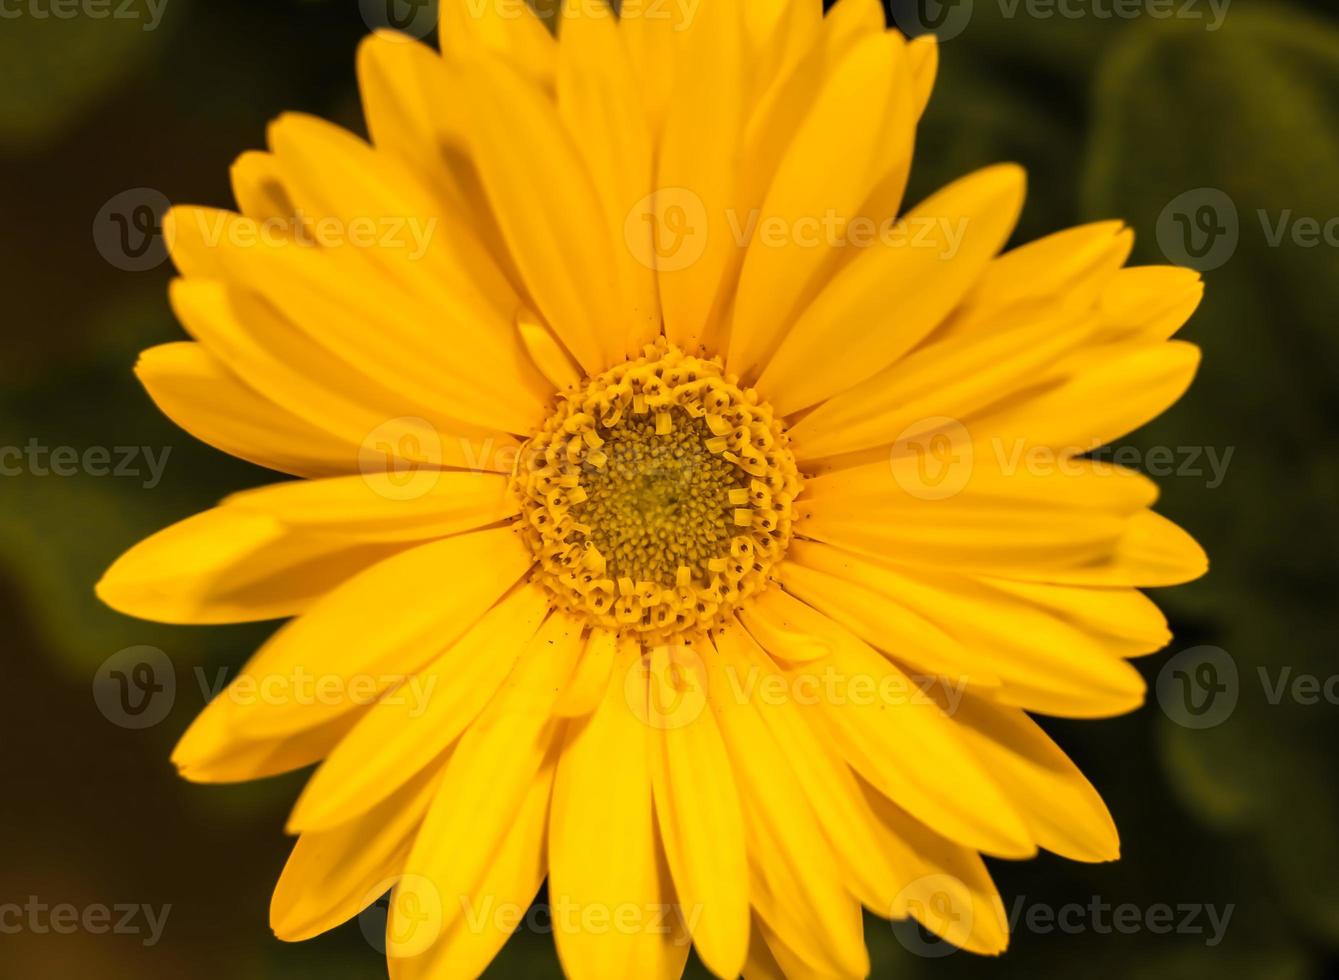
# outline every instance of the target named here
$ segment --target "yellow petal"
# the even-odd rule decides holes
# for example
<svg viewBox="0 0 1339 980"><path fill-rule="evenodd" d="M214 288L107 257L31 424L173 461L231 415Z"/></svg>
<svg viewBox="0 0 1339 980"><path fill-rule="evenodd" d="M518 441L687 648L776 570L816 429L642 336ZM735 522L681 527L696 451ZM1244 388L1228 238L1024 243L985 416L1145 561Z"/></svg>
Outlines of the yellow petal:
<svg viewBox="0 0 1339 980"><path fill-rule="evenodd" d="M564 717L586 717L604 700L620 647L637 649L636 636L620 636L608 630L596 628L592 630L573 674L555 708L557 714Z"/></svg>
<svg viewBox="0 0 1339 980"><path fill-rule="evenodd" d="M308 782L289 820L290 831L323 829L343 823L378 803L404 780L433 761L475 720L510 672L521 650L531 639L548 611L547 595L538 587L527 583L502 600L439 657L369 709Z"/></svg>
<svg viewBox="0 0 1339 980"><path fill-rule="evenodd" d="M258 151L248 151L239 156L230 170L232 189L240 211L247 216L262 221L275 218L288 218L294 215L296 207L284 185L282 173L272 154Z"/></svg>
<svg viewBox="0 0 1339 980"><path fill-rule="evenodd" d="M779 590L770 589L740 607L738 613L740 621L751 634L758 638L758 642L780 660L787 664L805 663L821 659L830 653L831 649L821 638L800 628L803 619L797 624L794 614L797 610L803 615L794 598Z"/></svg>
<svg viewBox="0 0 1339 980"><path fill-rule="evenodd" d="M868 581L852 566L848 572L838 570L851 565L842 560L840 552L815 543L803 542L803 550L797 550L792 561L784 562L779 571L779 577L786 590L808 605L825 613L869 644L894 655L898 660L927 675L962 680L974 686L997 687L1000 679L972 662L971 653L938 625L897 603L894 596L883 596L873 591ZM824 566L833 572L817 570L804 562L813 555L816 562L826 558Z"/></svg>
<svg viewBox="0 0 1339 980"><path fill-rule="evenodd" d="M839 470L810 481L800 502L802 517L796 526L804 536L901 563L974 570L1008 576L1018 569L1071 566L1108 557L1132 516L1156 498L1156 486L1138 474L1093 461L1075 461L1069 466L1035 472L998 465L982 451L960 491L940 498L937 486L957 490L958 484L920 482L927 469L922 455L901 456L889 462Z"/></svg>
<svg viewBox="0 0 1339 980"><path fill-rule="evenodd" d="M481 954L501 942L489 893L479 887L500 871L496 857L512 846L525 846L520 858L543 849L544 822L516 824L517 811L531 805L542 786L542 817L546 815L562 725L550 715L554 700L581 649L581 623L557 612L539 629L497 695L452 751L437 797L426 816L405 868L440 897L441 917L439 931L448 941L434 944L427 956L404 960L411 976L432 975L430 967L443 961L454 944L464 944ZM544 875L540 867L525 898L511 894L491 894L495 902L520 901L522 913ZM531 884L524 876L512 882L517 887ZM487 963L475 963L475 974Z"/></svg>
<svg viewBox="0 0 1339 980"><path fill-rule="evenodd" d="M716 645L734 664L740 686L732 692L736 697L761 699L760 714L784 752L818 818L849 890L871 909L884 914L894 892L895 869L884 859L875 841L869 811L851 769L820 736L820 731L793 700L768 697L756 684L746 690L743 683L753 676L762 684L776 673L776 666L743 628L728 624L715 634Z"/></svg>
<svg viewBox="0 0 1339 980"><path fill-rule="evenodd" d="M481 4L476 0L443 0L440 5L440 36L443 55L452 62L475 58L482 51L497 57L514 70L524 73L531 82L547 89L552 88L556 71L557 49L553 35L537 15L531 4L525 2L511 3L501 0Z"/></svg>
<svg viewBox="0 0 1339 980"><path fill-rule="evenodd" d="M804 305L822 289L825 277L844 245L825 239L845 234L845 226L828 230L823 223L829 214L844 223L861 217L860 209L877 181L884 177L882 153L887 142L898 144L909 154L912 125L910 99L906 96L908 71L900 39L881 32L864 38L829 72L816 99L783 156L757 217L758 223L744 259L727 358L728 370L752 379ZM783 237L777 242L774 229L780 229Z"/></svg>
<svg viewBox="0 0 1339 980"><path fill-rule="evenodd" d="M485 190L535 307L588 374L594 375L623 358L626 328L612 290L588 288L591 274L616 266L615 246L595 186L585 170L578 147L540 89L500 63L481 61L462 77L462 98L468 100L471 125L471 147ZM534 166L536 160L546 161L543 167Z"/></svg>
<svg viewBox="0 0 1339 980"><path fill-rule="evenodd" d="M1151 511L1142 511L1129 521L1112 554L1097 562L1064 568L1016 570L1011 573L1011 578L1062 584L1103 587L1119 586L1158 587L1177 585L1197 579L1208 571L1208 558L1202 548L1188 533L1166 518Z"/></svg>
<svg viewBox="0 0 1339 980"><path fill-rule="evenodd" d="M581 383L581 374L578 368L552 331L532 311L522 307L517 313L516 324L527 352L537 367L557 390L576 389Z"/></svg>
<svg viewBox="0 0 1339 980"><path fill-rule="evenodd" d="M96 586L97 595L104 603L128 615L161 622L192 624L249 622L286 617L303 612L319 599L365 569L399 552L402 546L335 539L290 530L268 516L222 508L216 508L183 520L141 541L115 561Z"/></svg>
<svg viewBox="0 0 1339 980"><path fill-rule="evenodd" d="M410 541L441 537L489 525L517 514L518 506L508 487L508 479L500 474L436 471L404 477L383 472L356 476L285 483L241 492L226 499L225 507L268 516L289 527L320 534L369 541Z"/></svg>
<svg viewBox="0 0 1339 980"><path fill-rule="evenodd" d="M694 945L705 966L721 978L737 977L746 957L749 939L749 898L744 821L733 767L712 712L706 708L707 680L701 657L694 651L689 669L681 669L672 662L669 648L657 647L650 653L647 697L653 704L691 703L699 709L686 717L677 713L652 733L651 770L657 820L680 906L698 916L691 925Z"/></svg>
<svg viewBox="0 0 1339 980"><path fill-rule="evenodd" d="M1099 328L1095 318L1051 310L1038 311L1030 307L1018 316L999 316L991 333L970 332L927 344L864 381L833 396L802 417L791 429L796 459L809 460L898 442L928 419L947 419L968 425L975 414L1032 385L1065 354L1080 347Z"/></svg>
<svg viewBox="0 0 1339 980"><path fill-rule="evenodd" d="M464 880L452 869L444 873L432 864L417 872L412 853L405 866L410 870L397 884L392 896L387 924L387 957L391 980L434 980L444 976L479 977L521 922L544 880L546 864L546 827L555 765L551 757L529 781L520 797L492 828L500 836L481 865L472 865L474 876ZM426 820L418 838L431 831ZM441 806L441 789L433 806Z"/></svg>
<svg viewBox="0 0 1339 980"><path fill-rule="evenodd" d="M909 351L948 315L1011 234L1023 202L1025 178L1019 167L1001 164L958 181L911 210L897 223L895 235L870 247L851 260L804 311L768 363L757 384L779 414L787 414L813 404L867 378ZM874 330L871 324L889 324Z"/></svg>
<svg viewBox="0 0 1339 980"><path fill-rule="evenodd" d="M904 867L904 884L892 910L893 918L913 917L928 930L958 947L981 954L992 955L1002 952L1008 944L1008 923L1002 900L979 854L953 843L926 828L877 792L870 791L867 796L877 817L882 843L890 858Z"/></svg>
<svg viewBox="0 0 1339 980"><path fill-rule="evenodd" d="M737 154L746 114L744 96L746 75L742 4L709 2L699 6L687 29L672 37L674 91L668 107L656 170L656 198L649 214L655 225L658 278L665 333L669 340L691 354L720 334L726 303L734 285L731 274L739 259L739 246L732 226L739 190Z"/></svg>
<svg viewBox="0 0 1339 980"><path fill-rule="evenodd" d="M457 429L444 418L433 417L433 409L393 392L326 349L317 338L307 336L265 302L244 289L209 280L181 279L172 282L169 294L173 309L187 331L247 384L300 419L355 447L350 470L367 447L387 433L394 436L407 428L401 424L407 415L422 418L423 440L436 436L438 465L459 465L452 438L442 438L442 427L461 438L472 451L484 445L483 430L467 427ZM206 239L217 234L219 242L236 219L223 212L187 212L176 208L168 217L179 216L178 242L186 239L186 228Z"/></svg>
<svg viewBox="0 0 1339 980"><path fill-rule="evenodd" d="M627 221L637 205L652 189L653 143L636 90L636 78L621 40L613 13L602 0L564 0L557 80L557 104L560 117L571 133L580 136L576 146L602 205L608 235L614 243L614 264L607 274L621 294L620 308L624 321L623 353L635 356L660 333L660 319L654 263L646 260L653 254L650 224ZM630 230L641 237L637 242L624 241Z"/></svg>
<svg viewBox="0 0 1339 980"><path fill-rule="evenodd" d="M315 427L288 412L247 385L199 343L175 342L142 351L134 370L158 408L180 427L213 447L263 467L297 476L320 477L347 473L357 467L359 446Z"/></svg>
<svg viewBox="0 0 1339 980"><path fill-rule="evenodd" d="M926 34L912 40L907 50L912 71L913 85L915 93L915 107L918 118L923 114L931 97L938 70L939 54L937 38L932 34Z"/></svg>
<svg viewBox="0 0 1339 980"><path fill-rule="evenodd" d="M230 711L238 734L251 737L291 733L314 727L368 704L421 667L467 631L530 567L532 554L509 527L469 533L418 546L369 567L318 599L303 615L282 627L255 655L229 687L206 710Z"/></svg>
<svg viewBox="0 0 1339 980"><path fill-rule="evenodd" d="M980 335L993 331L992 317L1011 307L1031 305L1056 297L1068 299L1080 293L1085 302L1092 301L1128 257L1133 241L1132 233L1119 221L1104 221L1070 228L1027 243L1002 254L987 265L978 281L967 295L948 328L955 335L973 334Z"/></svg>
<svg viewBox="0 0 1339 980"><path fill-rule="evenodd" d="M787 692L814 714L846 761L885 793L950 837L1003 856L1028 857L1034 850L1020 819L1001 792L958 739L952 722L924 693L922 687L877 652L819 612L809 609L804 621L791 624L815 635L832 650L824 661L786 668Z"/></svg>
<svg viewBox="0 0 1339 980"><path fill-rule="evenodd" d="M986 579L990 585L1038 606L1077 625L1088 633L1110 638L1109 647L1120 656L1136 656L1154 652L1166 646L1172 638L1166 618L1153 601L1134 588L1098 588L993 579Z"/></svg>
<svg viewBox="0 0 1339 980"><path fill-rule="evenodd" d="M749 847L752 904L764 920L818 969L864 977L869 971L858 903L845 888L833 865L831 848L819 825L802 785L787 761L789 747L782 747L761 715L771 707L758 705L752 698L735 697L737 679L748 674L755 666L726 646L707 659L711 695L708 699L736 777Z"/></svg>
<svg viewBox="0 0 1339 980"><path fill-rule="evenodd" d="M293 942L312 938L356 916L390 889L408 854L412 836L436 790L441 770L427 770L413 777L371 811L345 825L329 830L303 834L297 841L284 868L270 903L270 925L280 939Z"/></svg>
<svg viewBox="0 0 1339 980"><path fill-rule="evenodd" d="M1141 427L1173 405L1189 387L1200 362L1200 350L1193 345L1179 341L1149 345L1140 345L1122 354L1103 358L1060 385L1035 397L983 416L972 429L1006 444L1015 439L1025 440L1029 446L1051 447L1073 456L1106 445Z"/></svg>
<svg viewBox="0 0 1339 980"><path fill-rule="evenodd" d="M224 713L204 712L190 726L174 748L171 759L181 777L195 783L208 784L238 783L265 778L305 768L327 757L359 720L356 713L293 736L253 739L238 738L230 731ZM220 684L224 675L222 671L215 677Z"/></svg>
<svg viewBox="0 0 1339 980"><path fill-rule="evenodd" d="M640 93L649 130L654 142L658 143L663 128L665 115L675 86L676 49L691 15L690 8L683 4L665 4L659 0L624 0L619 5L618 29L638 81L637 89Z"/></svg>
<svg viewBox="0 0 1339 980"><path fill-rule="evenodd" d="M565 974L578 980L623 977L678 980L691 943L658 850L650 772L651 728L634 711L622 680L631 671L639 671L640 648L633 642L617 649L616 683L605 684L587 723L568 725L555 781L549 825L549 902L562 913L555 916L555 940Z"/></svg>
<svg viewBox="0 0 1339 980"><path fill-rule="evenodd" d="M1098 301L1098 308L1105 321L1117 330L1136 335L1139 339L1151 341L1165 340L1177 332L1196 310L1203 296L1204 286L1198 273L1190 269L1168 266L1148 266L1121 270L1110 280Z"/></svg>
<svg viewBox="0 0 1339 980"><path fill-rule="evenodd" d="M1029 709L1070 716L1122 713L1141 705L1146 685L1136 670L1108 652L1098 638L1047 611L969 577L948 572L900 568L806 542L794 542L792 546L797 563L865 583L870 590L929 619L957 639L968 652L971 666L999 677L1005 687L993 696Z"/></svg>
<svg viewBox="0 0 1339 980"><path fill-rule="evenodd" d="M1035 843L1051 851L1077 861L1109 861L1119 858L1119 840L1113 820L1097 792L1065 754L1023 711L967 695L951 711L963 739L986 767L998 777L999 783L1023 818Z"/></svg>

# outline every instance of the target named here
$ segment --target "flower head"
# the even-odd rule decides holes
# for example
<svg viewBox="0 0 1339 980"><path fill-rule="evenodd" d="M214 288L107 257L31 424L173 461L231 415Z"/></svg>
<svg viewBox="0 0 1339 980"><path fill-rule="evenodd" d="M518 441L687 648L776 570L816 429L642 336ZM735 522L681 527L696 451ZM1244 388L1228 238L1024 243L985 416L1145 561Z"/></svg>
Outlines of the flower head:
<svg viewBox="0 0 1339 980"><path fill-rule="evenodd" d="M476 975L495 956L545 881L559 957L572 977L677 977L692 946L716 975L858 976L868 971L860 912L919 921L951 943L988 954L1006 946L1000 901L980 855L1025 858L1041 847L1083 862L1116 858L1117 833L1098 795L1028 713L1095 718L1134 709L1145 688L1128 659L1166 644L1166 621L1138 589L1197 577L1206 561L1190 537L1150 510L1157 492L1146 478L1088 455L1159 414L1187 388L1198 360L1194 347L1169 339L1199 303L1199 278L1176 268L1124 268L1132 238L1118 221L1087 225L1004 252L1024 199L1022 170L1005 164L970 175L909 209L902 205L916 125L934 83L936 45L887 31L876 0L745 5L715 0L694 5L568 3L554 38L523 3L443 3L442 52L388 33L367 39L357 59L371 143L311 117L284 115L232 171L239 212L174 208L166 230L179 271L171 302L193 340L146 350L136 370L157 404L186 430L230 454L302 479L237 494L131 548L98 585L103 600L126 613L179 624L289 619L191 726L173 756L185 777L207 783L251 779L319 763L290 820L299 839L274 895L271 924L285 940L333 928L393 888L386 947L394 977Z"/></svg>

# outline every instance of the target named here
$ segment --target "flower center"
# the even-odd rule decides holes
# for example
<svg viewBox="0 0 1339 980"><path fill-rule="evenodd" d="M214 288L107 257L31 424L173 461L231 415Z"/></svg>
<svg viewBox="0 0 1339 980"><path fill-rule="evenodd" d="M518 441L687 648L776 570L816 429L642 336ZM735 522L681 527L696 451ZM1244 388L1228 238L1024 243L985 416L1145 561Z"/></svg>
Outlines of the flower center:
<svg viewBox="0 0 1339 980"><path fill-rule="evenodd" d="M638 631L656 643L712 626L740 600L765 588L773 565L783 555L790 540L792 502L799 490L799 476L783 429L767 404L725 375L719 362L685 355L662 340L639 357L588 381L583 391L563 393L558 409L522 449L512 483L521 501L524 536L536 555L540 578L561 605L609 629Z"/></svg>

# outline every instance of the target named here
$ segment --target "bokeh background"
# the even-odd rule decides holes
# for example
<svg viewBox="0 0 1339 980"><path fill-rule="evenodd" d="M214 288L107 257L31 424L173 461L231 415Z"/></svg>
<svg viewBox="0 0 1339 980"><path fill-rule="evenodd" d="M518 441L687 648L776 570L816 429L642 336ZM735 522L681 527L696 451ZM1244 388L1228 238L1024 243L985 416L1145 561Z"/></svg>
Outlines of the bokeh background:
<svg viewBox="0 0 1339 980"><path fill-rule="evenodd" d="M1139 662L1152 685L1146 707L1119 720L1047 724L1104 794L1123 832L1124 860L1094 867L1054 859L992 864L1008 910L1021 912L1011 951L998 961L953 954L871 919L867 931L877 977L1029 977L1080 972L1086 976L1298 978L1333 975L1339 949L1339 709L1335 618L1339 534L1339 20L1332 1L1209 0L894 0L892 13L910 33L933 23L944 38L940 81L921 132L911 198L990 161L1019 160L1032 176L1020 241L1086 220L1122 216L1138 231L1137 262L1191 261L1206 269L1208 299L1183 335L1204 347L1204 368L1187 398L1130 442L1163 470L1164 511L1198 535L1214 561L1207 580L1159 594L1177 632L1171 650ZM240 150L261 146L266 121L286 108L311 111L360 129L352 57L376 6L351 0L157 0L129 0L130 18L41 17L50 0L0 2L0 447L147 448L166 463L156 481L141 451L128 475L42 475L26 463L0 477L0 600L4 621L0 694L0 902L172 906L157 944L145 934L0 933L0 977L352 978L385 975L372 914L304 946L278 943L265 924L269 893L288 851L281 825L303 775L232 787L194 787L175 777L167 756L220 669L238 667L267 627L176 628L135 622L99 606L90 586L128 544L237 490L273 477L194 442L158 415L130 373L138 349L182 337L166 306L167 264L107 256L108 209L155 194L174 202L230 205L226 167ZM177 686L158 724L129 729L93 699L94 679L108 657L137 644L165 651ZM523 930L493 967L490 976L557 976L550 937ZM1136 927L1111 931L1112 913L1075 916L1076 929L1029 925L1069 903L1138 908ZM1148 926L1159 905L1198 907L1174 913L1169 933ZM1216 943L1207 912L1232 915Z"/></svg>

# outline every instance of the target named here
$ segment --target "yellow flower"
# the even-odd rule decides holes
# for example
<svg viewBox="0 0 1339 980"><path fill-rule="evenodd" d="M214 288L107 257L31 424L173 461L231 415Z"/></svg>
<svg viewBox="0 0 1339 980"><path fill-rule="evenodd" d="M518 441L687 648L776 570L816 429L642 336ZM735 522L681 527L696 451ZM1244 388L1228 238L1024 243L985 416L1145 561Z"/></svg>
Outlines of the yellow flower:
<svg viewBox="0 0 1339 980"><path fill-rule="evenodd" d="M173 756L185 777L207 783L252 779L321 762L291 816L298 841L273 898L271 923L282 939L305 939L350 918L394 885L386 946L395 978L475 975L490 962L546 880L557 952L572 977L677 977L692 946L718 976L860 976L869 970L860 913L916 919L954 944L988 954L1006 947L1001 903L980 855L1025 858L1041 847L1081 862L1115 859L1118 836L1096 791L1026 714L1105 717L1140 705L1145 685L1127 659L1167 644L1166 621L1138 589L1192 580L1207 567L1198 545L1150 509L1157 492L1146 478L1087 454L1154 418L1184 392L1198 363L1196 348L1171 339L1201 298L1194 272L1125 267L1132 236L1118 221L1084 226L1002 253L1023 204L1023 172L1007 164L969 175L909 210L901 206L916 123L932 91L937 47L886 30L877 0L843 0L824 18L819 3L625 3L620 21L595 2L565 7L557 40L518 2L443 3L444 53L390 34L367 39L357 61L371 144L312 117L284 115L232 171L240 213L177 207L165 228L180 272L171 302L193 340L146 350L136 370L158 406L186 430L228 453L303 479L241 493L136 545L107 572L98 594L119 611L176 624L291 618L194 722Z"/></svg>

